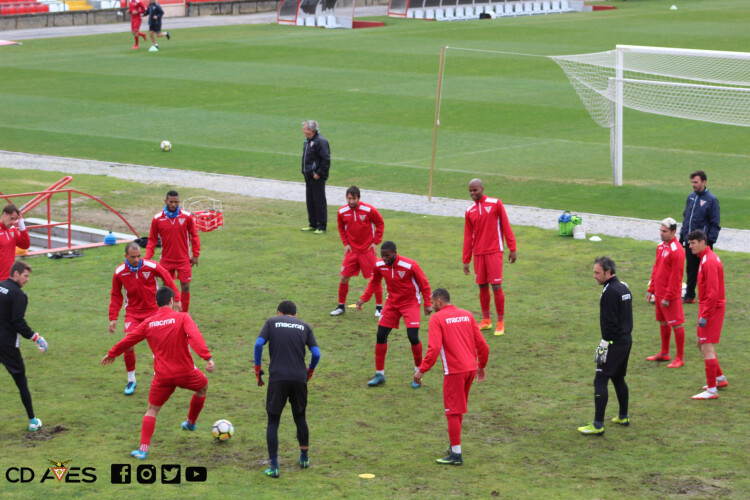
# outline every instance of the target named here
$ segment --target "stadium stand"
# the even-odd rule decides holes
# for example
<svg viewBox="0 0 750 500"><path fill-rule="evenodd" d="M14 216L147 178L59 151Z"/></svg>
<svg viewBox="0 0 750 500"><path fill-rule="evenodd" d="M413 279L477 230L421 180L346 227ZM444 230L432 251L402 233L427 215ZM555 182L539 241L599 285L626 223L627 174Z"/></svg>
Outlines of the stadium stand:
<svg viewBox="0 0 750 500"><path fill-rule="evenodd" d="M415 19L425 19L441 21L473 20L480 18L480 14L487 14L494 18L502 18L537 15L558 14L568 12L579 12L584 10L584 2L577 0L533 0L511 1L473 0L390 0L388 8L388 16ZM591 10L590 6L587 10Z"/></svg>

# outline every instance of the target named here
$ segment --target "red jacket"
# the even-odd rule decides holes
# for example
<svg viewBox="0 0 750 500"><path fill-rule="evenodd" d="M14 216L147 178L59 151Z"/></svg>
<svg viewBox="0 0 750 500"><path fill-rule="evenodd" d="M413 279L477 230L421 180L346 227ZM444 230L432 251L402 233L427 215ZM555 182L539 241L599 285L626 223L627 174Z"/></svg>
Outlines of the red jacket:
<svg viewBox="0 0 750 500"><path fill-rule="evenodd" d="M181 209L177 217L170 219L162 212L157 213L152 220L145 258L150 260L154 255L158 239L160 235L162 248L160 261L161 265L180 265L190 261L192 250L192 256L199 257L200 251L200 241L196 223L191 213Z"/></svg>
<svg viewBox="0 0 750 500"><path fill-rule="evenodd" d="M145 337L154 355L154 371L157 376L166 378L177 377L191 373L196 368L190 351L191 347L202 359L207 360L211 358L211 354L200 331L189 314L175 311L169 307L165 306L158 309L156 313L145 320L133 331L129 333L108 352L108 356L114 358L143 340Z"/></svg>
<svg viewBox="0 0 750 500"><path fill-rule="evenodd" d="M175 301L181 300L179 291L169 273L159 263L143 259L141 267L136 273L132 273L126 263L122 263L115 271L113 277L109 310L109 317L110 321L118 318L123 301L122 287L126 292L126 316L131 316L137 318L144 318L154 313L158 308L155 295L159 287L157 277L161 278L165 286L169 286L175 293Z"/></svg>
<svg viewBox="0 0 750 500"><path fill-rule="evenodd" d="M699 316L704 318L710 320L713 311L725 308L726 302L723 266L718 256L708 247L698 255L700 262L697 279L699 300Z"/></svg>
<svg viewBox="0 0 750 500"><path fill-rule="evenodd" d="M431 292L428 280L416 261L402 256L398 254L393 265L388 267L383 260L377 261L375 270L361 298L364 302L368 302L375 290L377 284L384 280L387 288L387 301L396 306L404 306L414 304L418 305L421 303L420 292L424 300L425 307L431 306Z"/></svg>
<svg viewBox="0 0 750 500"><path fill-rule="evenodd" d="M681 299L683 271L684 271L685 252L683 247L675 236L668 244L663 242L658 245L656 252L656 259L652 271L648 292L654 294L660 299L665 299L670 302Z"/></svg>
<svg viewBox="0 0 750 500"><path fill-rule="evenodd" d="M485 195L478 201L470 205L465 211L465 229L463 249L463 264L471 263L472 255L482 255L503 252L503 238L510 251L516 251L516 241L502 202L495 198L490 198Z"/></svg>
<svg viewBox="0 0 750 500"><path fill-rule="evenodd" d="M360 201L355 209L351 209L348 204L340 208L337 215L338 227L341 239L344 245L351 245L352 252L357 253L364 253L368 252L372 244L378 245L382 241L384 230L384 223L382 217L375 207Z"/></svg>
<svg viewBox="0 0 750 500"><path fill-rule="evenodd" d="M27 230L23 231L14 226L8 228L0 222L0 281L4 280L9 278L10 269L15 261L16 257L15 251L17 247L27 250L30 246L30 238Z"/></svg>
<svg viewBox="0 0 750 500"><path fill-rule="evenodd" d="M453 305L447 305L433 315L429 321L429 332L427 352L419 368L422 373L426 373L433 365L440 355L445 375L474 371L479 367L484 368L488 362L489 348L472 314L468 311L457 308Z"/></svg>

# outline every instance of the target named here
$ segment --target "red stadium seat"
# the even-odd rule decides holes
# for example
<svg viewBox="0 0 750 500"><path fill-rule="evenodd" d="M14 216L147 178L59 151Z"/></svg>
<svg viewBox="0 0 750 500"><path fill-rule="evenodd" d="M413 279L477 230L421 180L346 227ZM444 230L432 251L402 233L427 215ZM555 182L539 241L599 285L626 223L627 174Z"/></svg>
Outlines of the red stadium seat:
<svg viewBox="0 0 750 500"><path fill-rule="evenodd" d="M7 15L14 15L18 14L18 9L15 5L11 5L7 7Z"/></svg>
<svg viewBox="0 0 750 500"><path fill-rule="evenodd" d="M33 3L29 5L29 12L32 13L39 13L41 10L41 4L37 3Z"/></svg>
<svg viewBox="0 0 750 500"><path fill-rule="evenodd" d="M29 13L29 6L25 4L22 4L18 9L18 14L25 14Z"/></svg>
<svg viewBox="0 0 750 500"><path fill-rule="evenodd" d="M40 12L44 13L49 12L50 8L48 4L40 4Z"/></svg>
<svg viewBox="0 0 750 500"><path fill-rule="evenodd" d="M0 7L0 15L7 15L7 10L9 9L5 6L1 6L3 7Z"/></svg>

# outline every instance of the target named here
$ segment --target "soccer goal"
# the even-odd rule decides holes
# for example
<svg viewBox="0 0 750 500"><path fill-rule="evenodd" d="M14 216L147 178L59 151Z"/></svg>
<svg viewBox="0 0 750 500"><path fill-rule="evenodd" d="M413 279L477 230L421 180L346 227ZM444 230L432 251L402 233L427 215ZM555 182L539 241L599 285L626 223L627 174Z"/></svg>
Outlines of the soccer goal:
<svg viewBox="0 0 750 500"><path fill-rule="evenodd" d="M576 55L550 56L566 74L592 118L601 126L610 128L610 151L614 186L622 186L623 156L623 109L627 108L660 115L730 125L750 127L750 53L656 47L618 45L613 51Z"/></svg>

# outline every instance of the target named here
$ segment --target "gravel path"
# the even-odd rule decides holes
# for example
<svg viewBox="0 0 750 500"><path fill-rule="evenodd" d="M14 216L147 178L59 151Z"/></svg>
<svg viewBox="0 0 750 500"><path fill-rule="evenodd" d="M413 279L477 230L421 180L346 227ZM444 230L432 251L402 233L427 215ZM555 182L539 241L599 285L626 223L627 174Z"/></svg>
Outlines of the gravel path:
<svg viewBox="0 0 750 500"><path fill-rule="evenodd" d="M0 151L0 167L22 170L38 170L59 172L70 174L104 175L129 181L143 183L143 179L149 179L149 183L157 183L189 188L205 189L221 193L230 193L259 198L266 198L305 202L305 185L301 182L282 181L203 172L177 170L155 167ZM367 190L363 190L363 199L379 208L420 214L463 218L464 210L470 204L469 197L460 200L434 197L429 203L426 196ZM582 213L577 213L582 217L587 236L595 235L632 238L638 240L658 242L658 221ZM557 229L557 219L562 211L511 205L505 205L511 224L539 227L545 229ZM715 248L736 252L747 252L750 247L750 231L723 228ZM326 189L327 198L335 205L344 202L346 188L328 185Z"/></svg>

